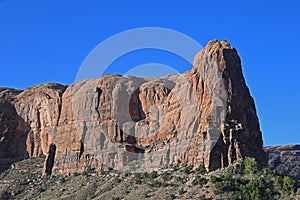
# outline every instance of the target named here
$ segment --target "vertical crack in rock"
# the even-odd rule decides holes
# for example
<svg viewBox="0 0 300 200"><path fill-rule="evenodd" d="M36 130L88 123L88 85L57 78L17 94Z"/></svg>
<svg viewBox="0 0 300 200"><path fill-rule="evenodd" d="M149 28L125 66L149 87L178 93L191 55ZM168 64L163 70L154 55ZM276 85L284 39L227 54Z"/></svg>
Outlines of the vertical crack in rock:
<svg viewBox="0 0 300 200"><path fill-rule="evenodd" d="M56 150L56 145L54 144L50 144L48 154L45 161L44 168L44 175L51 175L52 173L52 169L54 165L54 162Z"/></svg>
<svg viewBox="0 0 300 200"><path fill-rule="evenodd" d="M38 156L42 154L47 156L44 174L83 172L88 165L97 170L107 169L134 170L133 163L139 167L135 170L151 170L177 163L188 163L196 166L203 163L208 170L213 170L227 166L237 159L243 159L247 157L254 157L262 167L266 164L266 156L262 147L263 141L255 106L243 76L241 62L236 50L226 41L213 40L209 42L205 48L195 55L193 68L183 74L152 78L114 75L106 75L97 79L85 80L66 87L59 84L49 83L35 86L22 91L9 90L0 88L0 160L11 156L15 158L25 158L28 152L30 157ZM1 147L9 147L9 154ZM14 141L24 142L18 146ZM17 145L17 150L11 149L13 145ZM5 102L11 105L6 107ZM17 127L13 129L10 125ZM27 136L27 146L25 143Z"/></svg>
<svg viewBox="0 0 300 200"><path fill-rule="evenodd" d="M99 121L101 117L100 116L99 108L100 102L100 97L103 91L100 89L102 88L96 87L96 91L97 95L96 104L95 108L99 118Z"/></svg>

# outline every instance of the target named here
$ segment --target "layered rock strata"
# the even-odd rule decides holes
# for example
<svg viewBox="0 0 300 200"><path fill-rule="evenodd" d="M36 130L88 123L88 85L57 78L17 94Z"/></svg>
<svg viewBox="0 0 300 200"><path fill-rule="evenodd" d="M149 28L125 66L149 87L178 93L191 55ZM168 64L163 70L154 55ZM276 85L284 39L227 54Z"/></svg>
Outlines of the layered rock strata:
<svg viewBox="0 0 300 200"><path fill-rule="evenodd" d="M237 159L243 159L247 157L255 157L261 166L266 165L266 156L262 147L263 142L255 107L254 102L247 87L242 73L241 62L236 50L230 46L229 42L212 40L195 57L192 69L182 74L155 78L145 78L129 76L109 75L94 79L78 82L66 87L59 84L43 84L21 91L6 89L1 89L0 115L2 138L0 142L0 159L15 157L22 158L46 155L44 174L59 173L70 173L83 171L88 167L103 170L111 168L121 170L151 170L174 164L187 163L197 166L202 162L208 170L213 170L227 166ZM15 150L8 150L7 146L14 147ZM16 145L12 141L18 141Z"/></svg>

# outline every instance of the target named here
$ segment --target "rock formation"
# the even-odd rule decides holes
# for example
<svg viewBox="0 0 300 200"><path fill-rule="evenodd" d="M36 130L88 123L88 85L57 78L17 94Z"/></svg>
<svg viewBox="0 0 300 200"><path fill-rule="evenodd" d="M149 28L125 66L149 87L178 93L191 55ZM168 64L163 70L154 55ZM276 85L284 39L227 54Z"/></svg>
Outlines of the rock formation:
<svg viewBox="0 0 300 200"><path fill-rule="evenodd" d="M45 164L45 174L58 173L71 173L77 171L84 171L88 166L98 170L112 168L120 170L151 170L178 163L188 163L196 166L203 162L208 171L224 167L236 160L248 157L255 157L261 166L266 165L266 156L262 147L262 137L254 103L244 80L241 67L241 62L236 50L230 46L229 42L212 40L195 57L192 69L182 74L155 78L145 78L129 76L109 75L98 78L75 83L67 87L57 84L43 84L21 91L10 90L9 95L1 95L0 118L1 122L0 133L4 141L19 140L18 144L8 143L2 143L11 146L20 145L17 149L19 153L11 151L7 152L7 148L3 148L0 140L0 160L13 152L15 157L20 157L20 153L32 157L42 155L47 156ZM9 124L5 120L12 120L12 127L6 128Z"/></svg>
<svg viewBox="0 0 300 200"><path fill-rule="evenodd" d="M21 91L7 88L0 88L0 172L7 168L12 163L25 158L28 158L28 154L26 150L26 143L27 133L30 129L30 126L24 122L24 121L18 114L13 104L16 97Z"/></svg>
<svg viewBox="0 0 300 200"><path fill-rule="evenodd" d="M281 146L265 147L265 150L268 156L268 167L275 169L281 175L287 175L296 178L296 179L300 179L300 145L287 145L285 146Z"/></svg>

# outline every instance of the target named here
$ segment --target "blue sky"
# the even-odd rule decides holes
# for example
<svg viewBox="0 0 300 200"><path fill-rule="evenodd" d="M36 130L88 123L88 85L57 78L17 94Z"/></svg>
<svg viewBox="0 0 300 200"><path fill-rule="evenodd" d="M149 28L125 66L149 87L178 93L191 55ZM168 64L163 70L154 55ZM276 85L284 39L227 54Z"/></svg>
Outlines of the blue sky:
<svg viewBox="0 0 300 200"><path fill-rule="evenodd" d="M248 85L254 98L259 116L265 145L300 143L300 135L298 130L300 109L299 102L300 96L298 79L300 71L299 57L300 49L300 16L299 11L300 5L299 1L258 1L254 0L246 2L238 1L186 1L179 3L179 1L108 1L104 4L94 0L86 1L32 1L0 0L0 63L1 71L0 86L19 88L23 89L36 84L47 82L57 82L68 84L74 82L78 69L88 53L100 43L111 36L126 30L141 27L162 27L172 29L183 33L191 37L204 46L210 39L226 39L237 49L242 60L244 74ZM188 65L181 59L169 53L155 50L147 50L130 53L123 56L111 65L108 71L110 73L125 73L127 68L148 63L159 63L170 66L181 72L190 69Z"/></svg>

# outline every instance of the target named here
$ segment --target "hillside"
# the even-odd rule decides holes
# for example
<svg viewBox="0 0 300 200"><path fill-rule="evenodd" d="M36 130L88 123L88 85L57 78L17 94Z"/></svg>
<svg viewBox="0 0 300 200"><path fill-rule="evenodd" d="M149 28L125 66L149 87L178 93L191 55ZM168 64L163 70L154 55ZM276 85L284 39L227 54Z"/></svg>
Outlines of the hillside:
<svg viewBox="0 0 300 200"><path fill-rule="evenodd" d="M97 172L90 168L82 173L75 173L67 175L57 175L42 177L42 171L44 158L33 158L13 164L12 168L1 174L0 179L0 199L107 199L111 200L122 199L210 199L300 199L300 182L287 177L281 177L277 175L271 170L256 171L256 164L251 159L247 159L244 163L240 162L236 162L225 169L207 173L203 165L194 169L188 165L181 166L177 165L149 173L127 173L113 170L108 172Z"/></svg>
<svg viewBox="0 0 300 200"><path fill-rule="evenodd" d="M265 147L265 150L268 155L269 159L268 160L268 166L273 169L276 169L277 172L282 175L288 175L297 179L300 179L300 145L289 145L285 146L275 146Z"/></svg>

